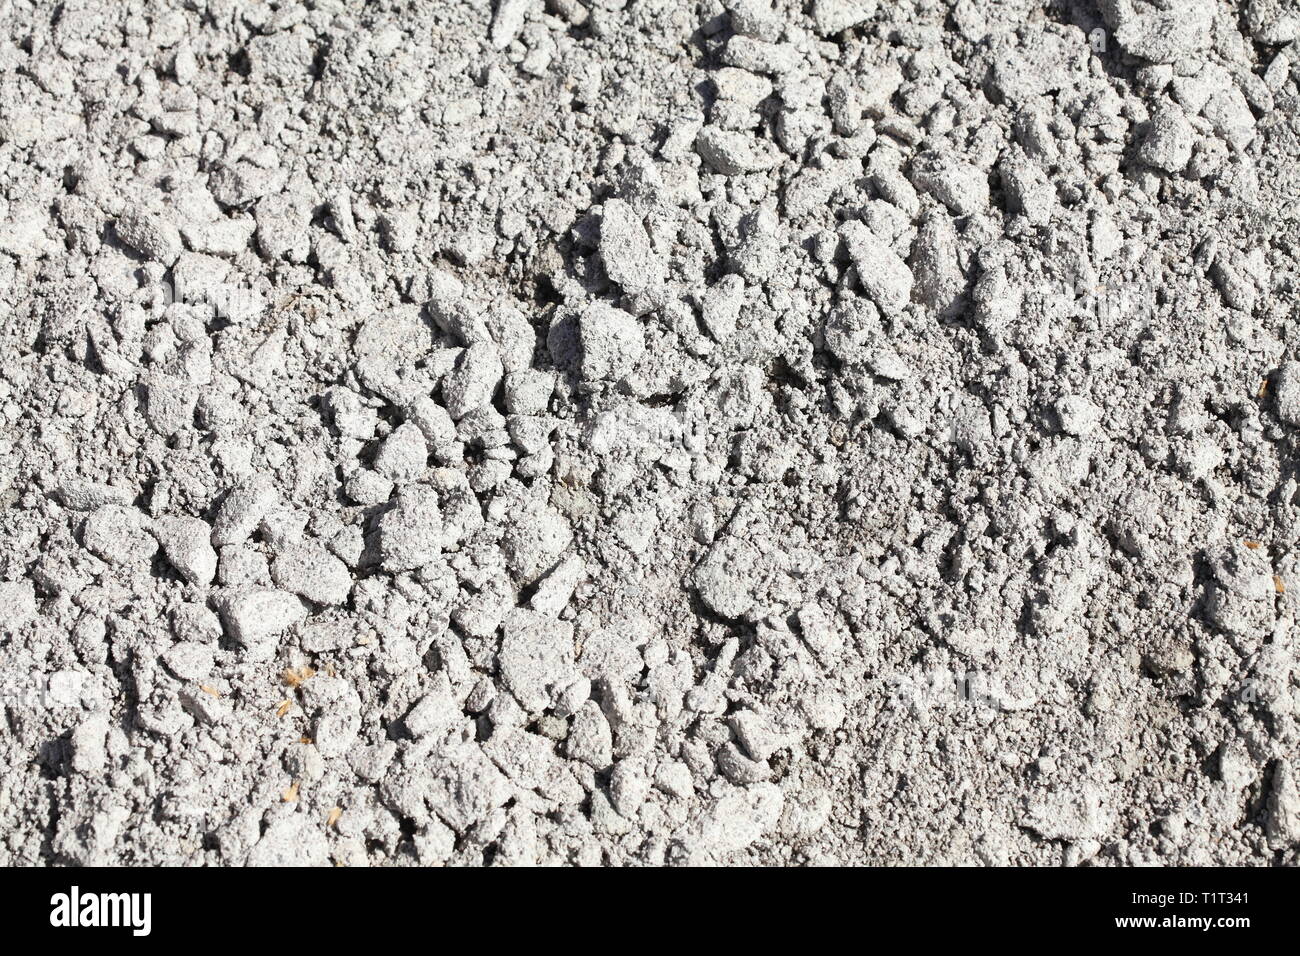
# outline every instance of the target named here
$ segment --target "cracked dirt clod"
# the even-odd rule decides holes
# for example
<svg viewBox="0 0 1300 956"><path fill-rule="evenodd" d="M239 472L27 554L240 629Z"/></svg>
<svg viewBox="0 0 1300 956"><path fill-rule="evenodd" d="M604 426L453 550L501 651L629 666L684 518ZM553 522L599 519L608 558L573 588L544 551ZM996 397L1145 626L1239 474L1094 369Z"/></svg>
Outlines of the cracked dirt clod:
<svg viewBox="0 0 1300 956"><path fill-rule="evenodd" d="M1300 16L1278 0L1043 2L1039 0L496 0L492 3L59 3L17 3L0 73L0 686L9 734L0 735L0 864L1230 864L1298 863L1300 355L1296 355L1300 241Z"/></svg>

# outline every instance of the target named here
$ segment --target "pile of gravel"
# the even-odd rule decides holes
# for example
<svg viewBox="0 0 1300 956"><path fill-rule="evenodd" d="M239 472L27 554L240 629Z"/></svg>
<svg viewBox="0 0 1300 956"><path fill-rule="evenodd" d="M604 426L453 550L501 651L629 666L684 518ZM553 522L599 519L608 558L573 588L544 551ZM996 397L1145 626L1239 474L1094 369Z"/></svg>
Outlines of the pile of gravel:
<svg viewBox="0 0 1300 956"><path fill-rule="evenodd" d="M14 0L0 53L0 627L0 864L147 864L1300 863L1300 349L1300 10L1285 0L514 0L264 1Z"/></svg>

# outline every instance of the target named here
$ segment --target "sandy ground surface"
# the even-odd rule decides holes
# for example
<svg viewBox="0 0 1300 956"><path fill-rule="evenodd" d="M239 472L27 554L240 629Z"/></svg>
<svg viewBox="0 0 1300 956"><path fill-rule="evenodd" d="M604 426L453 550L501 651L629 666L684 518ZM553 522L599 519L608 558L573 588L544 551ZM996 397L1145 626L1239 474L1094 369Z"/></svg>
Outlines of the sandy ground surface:
<svg viewBox="0 0 1300 956"><path fill-rule="evenodd" d="M1285 0L959 0L659 0L9 2L0 11L0 573L0 864L1295 864L1300 856L1300 562L1298 301L1300 224L1300 9Z"/></svg>

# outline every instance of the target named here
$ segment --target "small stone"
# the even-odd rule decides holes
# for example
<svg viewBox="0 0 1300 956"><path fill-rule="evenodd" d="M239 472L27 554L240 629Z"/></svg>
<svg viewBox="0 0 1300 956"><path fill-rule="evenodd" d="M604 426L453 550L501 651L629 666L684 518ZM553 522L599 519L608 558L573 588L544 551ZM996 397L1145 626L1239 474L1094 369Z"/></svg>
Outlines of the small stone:
<svg viewBox="0 0 1300 956"><path fill-rule="evenodd" d="M745 282L739 275L727 274L705 292L702 305L702 318L704 327L713 338L720 343L725 342L736 330L739 313L745 297Z"/></svg>
<svg viewBox="0 0 1300 956"><path fill-rule="evenodd" d="M346 603L352 587L352 580L346 564L316 541L302 541L290 545L278 554L271 565L271 575L278 586L320 605L341 605Z"/></svg>
<svg viewBox="0 0 1300 956"><path fill-rule="evenodd" d="M862 363L866 361L870 352L882 335L880 313L869 300L851 298L836 305L827 316L823 325L823 340L827 350L843 363Z"/></svg>
<svg viewBox="0 0 1300 956"><path fill-rule="evenodd" d="M529 603L530 608L542 614L557 615L568 605L577 586L587 576L586 565L582 558L575 555L571 555L562 560L552 571L539 581Z"/></svg>
<svg viewBox="0 0 1300 956"><path fill-rule="evenodd" d="M180 642L212 644L219 640L222 634L222 628L218 617L205 605L193 603L180 604L172 610L169 620L172 635Z"/></svg>
<svg viewBox="0 0 1300 956"><path fill-rule="evenodd" d="M198 398L198 391L183 379L177 376L159 372L148 375L143 382L143 414L150 425L161 437L170 438L177 433L192 427L194 422L194 413Z"/></svg>
<svg viewBox="0 0 1300 956"><path fill-rule="evenodd" d="M1274 382L1274 399L1277 415L1285 423L1294 427L1300 427L1300 362L1291 361L1283 364L1276 374Z"/></svg>
<svg viewBox="0 0 1300 956"><path fill-rule="evenodd" d="M394 506L380 517L378 523L380 561L385 570L393 573L416 569L433 561L441 552L443 524L436 491L425 485L409 486L398 494Z"/></svg>
<svg viewBox="0 0 1300 956"><path fill-rule="evenodd" d="M396 485L401 486L417 479L427 468L428 450L422 430L415 424L408 422L400 425L384 440L374 460L374 470L389 479Z"/></svg>
<svg viewBox="0 0 1300 956"><path fill-rule="evenodd" d="M930 193L946 205L955 216L967 216L979 214L988 208L990 197L988 178L983 171L967 162L938 153L931 152L922 154L912 163L911 182L921 191Z"/></svg>
<svg viewBox="0 0 1300 956"><path fill-rule="evenodd" d="M531 584L553 567L572 540L573 534L571 527L560 512L550 505L536 505L517 515L502 538L501 546L509 568L521 585Z"/></svg>
<svg viewBox="0 0 1300 956"><path fill-rule="evenodd" d="M0 629L8 633L14 633L36 617L36 604L34 587L31 581L22 580L15 582L0 582Z"/></svg>
<svg viewBox="0 0 1300 956"><path fill-rule="evenodd" d="M442 383L442 392L446 408L453 419L459 420L469 413L489 404L505 372L497 348L489 343L476 343L465 349L455 367L447 374Z"/></svg>
<svg viewBox="0 0 1300 956"><path fill-rule="evenodd" d="M754 606L756 598L752 586L752 579L760 559L757 549L747 541L733 537L726 537L715 544L703 561L696 568L692 575L695 587L702 600L713 611L724 618L733 619L741 617Z"/></svg>
<svg viewBox="0 0 1300 956"><path fill-rule="evenodd" d="M752 710L741 710L729 717L729 723L747 754L754 760L767 761L780 745L779 737L773 732L766 718Z"/></svg>
<svg viewBox="0 0 1300 956"><path fill-rule="evenodd" d="M683 762L670 760L662 762L656 770L654 782L655 787L671 796L681 799L685 799L694 795L694 782L689 768Z"/></svg>
<svg viewBox="0 0 1300 956"><path fill-rule="evenodd" d="M322 395L322 406L340 435L366 441L373 437L378 421L378 416L375 409L365 404L356 392L344 386L333 386Z"/></svg>
<svg viewBox="0 0 1300 956"><path fill-rule="evenodd" d="M618 380L628 373L645 350L644 336L638 321L628 313L598 300L590 304L583 312L578 321L581 356L580 371L583 381Z"/></svg>
<svg viewBox="0 0 1300 956"><path fill-rule="evenodd" d="M279 819L270 824L249 852L246 861L249 867L290 867L325 866L329 864L329 845L319 824L314 824L302 814L296 814Z"/></svg>
<svg viewBox="0 0 1300 956"><path fill-rule="evenodd" d="M1215 9L1211 4L1202 0L1186 0L1175 9L1132 15L1115 30L1115 39L1129 54L1155 63L1175 63L1201 49L1210 42Z"/></svg>
<svg viewBox="0 0 1300 956"><path fill-rule="evenodd" d="M771 165L772 159L764 153L758 143L748 134L724 129L714 126L704 126L696 137L696 150L704 161L715 170L725 176L734 176L766 168Z"/></svg>
<svg viewBox="0 0 1300 956"><path fill-rule="evenodd" d="M851 220L841 226L840 233L857 272L859 284L886 315L894 315L905 309L911 298L913 279L910 269L891 247L859 221Z"/></svg>
<svg viewBox="0 0 1300 956"><path fill-rule="evenodd" d="M857 26L869 20L874 16L877 6L876 0L814 0L812 12L816 32L823 37L830 37Z"/></svg>
<svg viewBox="0 0 1300 956"><path fill-rule="evenodd" d="M654 251L644 224L631 205L621 199L610 199L605 203L601 225L599 248L606 272L610 279L619 284L628 295L636 295L655 288L663 282L665 271L664 264Z"/></svg>
<svg viewBox="0 0 1300 956"><path fill-rule="evenodd" d="M1083 396L1073 395L1061 398L1056 404L1055 409L1061 430L1068 435L1083 436L1090 434L1100 422L1102 411L1098 406Z"/></svg>
<svg viewBox="0 0 1300 956"><path fill-rule="evenodd" d="M104 506L113 505L125 506L131 504L135 496L129 489L99 482L80 480L63 481L53 492L54 499L70 510L82 512L90 512Z"/></svg>
<svg viewBox="0 0 1300 956"><path fill-rule="evenodd" d="M1250 0L1245 7L1245 20L1251 35L1258 43L1270 45L1283 45L1300 40L1300 12L1290 0Z"/></svg>
<svg viewBox="0 0 1300 956"><path fill-rule="evenodd" d="M489 32L489 38L493 47L498 50L504 50L518 37L523 28L526 13L532 0L497 0Z"/></svg>
<svg viewBox="0 0 1300 956"><path fill-rule="evenodd" d="M263 256L270 260L285 258L295 262L304 261L310 249L310 235L309 231L311 207L299 197L284 194L263 197L256 205L254 212L257 245Z"/></svg>
<svg viewBox="0 0 1300 956"><path fill-rule="evenodd" d="M1177 173L1185 169L1190 159L1194 142L1194 133L1190 124L1181 110L1171 105L1166 105L1153 111L1149 128L1137 154L1139 159L1146 164L1170 173Z"/></svg>
<svg viewBox="0 0 1300 956"><path fill-rule="evenodd" d="M441 673L434 678L435 687L427 693L413 706L404 719L404 723L409 733L417 739L440 734L450 729L463 719L464 715L453 697L446 673Z"/></svg>
<svg viewBox="0 0 1300 956"><path fill-rule="evenodd" d="M507 410L510 414L539 414L545 412L555 388L555 377L553 373L528 369L508 374L505 380L505 402Z"/></svg>
<svg viewBox="0 0 1300 956"><path fill-rule="evenodd" d="M211 543L212 528L202 519L187 517L162 517L154 523L154 533L169 563L190 583L201 586L209 585L215 577L219 558Z"/></svg>
<svg viewBox="0 0 1300 956"><path fill-rule="evenodd" d="M232 640L242 647L246 658L255 661L268 660L275 656L280 635L306 618L306 610L298 597L284 591L271 589L251 589L223 596L219 608L222 620Z"/></svg>
<svg viewBox="0 0 1300 956"><path fill-rule="evenodd" d="M348 498L360 505L380 505L390 500L394 487L393 481L372 470L363 468L352 474L346 482L344 490Z"/></svg>
<svg viewBox="0 0 1300 956"><path fill-rule="evenodd" d="M766 762L750 759L734 743L728 742L719 749L716 757L718 768L729 781L738 786L747 786L767 780L771 774L771 769Z"/></svg>
<svg viewBox="0 0 1300 956"><path fill-rule="evenodd" d="M262 520L277 504L278 496L274 487L269 480L259 476L229 492L223 500L215 515L211 536L212 544L217 547L240 544L247 540L257 529Z"/></svg>
<svg viewBox="0 0 1300 956"><path fill-rule="evenodd" d="M149 519L136 508L120 505L106 505L94 510L85 520L82 527L82 541L87 550L106 561L121 565L145 565L158 550L158 543L151 531Z"/></svg>
<svg viewBox="0 0 1300 956"><path fill-rule="evenodd" d="M1300 785L1290 762L1284 759L1279 761L1273 777L1272 787L1267 800L1265 823L1265 831L1270 849L1284 851L1300 843Z"/></svg>
<svg viewBox="0 0 1300 956"><path fill-rule="evenodd" d="M524 709L531 714L538 714L554 703L557 694L576 674L574 659L573 625L553 618L526 612L516 612L507 619L498 659L502 680Z"/></svg>
<svg viewBox="0 0 1300 956"><path fill-rule="evenodd" d="M201 681L209 676L214 665L212 646L203 643L188 641L182 641L175 644L162 654L162 660L166 667L180 679L194 681Z"/></svg>
<svg viewBox="0 0 1300 956"><path fill-rule="evenodd" d="M123 211L115 223L116 234L122 241L145 257L169 266L175 262L184 249L179 231L175 224L155 214L132 208Z"/></svg>
<svg viewBox="0 0 1300 956"><path fill-rule="evenodd" d="M106 742L110 729L108 715L101 713L88 715L79 723L71 735L71 762L73 770L80 774L92 775L104 771L108 758Z"/></svg>
<svg viewBox="0 0 1300 956"><path fill-rule="evenodd" d="M800 65L800 57L796 49L788 44L768 42L739 34L728 40L722 54L723 63L757 74L781 75L789 73Z"/></svg>
<svg viewBox="0 0 1300 956"><path fill-rule="evenodd" d="M428 450L445 447L456 439L456 426L446 409L428 396L421 396L409 405L406 411L407 422L415 426L423 437L426 460ZM407 453L413 460L414 456L414 442ZM507 390L509 387L509 378L507 378Z"/></svg>
<svg viewBox="0 0 1300 956"><path fill-rule="evenodd" d="M1201 112L1211 123L1217 135L1235 148L1241 150L1248 146L1255 135L1256 127L1255 118L1245 97L1237 87L1234 86L1213 95Z"/></svg>
<svg viewBox="0 0 1300 956"><path fill-rule="evenodd" d="M574 718L565 743L565 752L570 758L582 761L596 771L602 771L610 765L613 759L613 746L612 735L607 719L596 702L590 700L582 704Z"/></svg>
<svg viewBox="0 0 1300 956"><path fill-rule="evenodd" d="M623 817L634 819L649 793L653 784L646 772L642 761L638 758L629 757L619 761L615 766L611 774L609 788L610 800L615 810Z"/></svg>

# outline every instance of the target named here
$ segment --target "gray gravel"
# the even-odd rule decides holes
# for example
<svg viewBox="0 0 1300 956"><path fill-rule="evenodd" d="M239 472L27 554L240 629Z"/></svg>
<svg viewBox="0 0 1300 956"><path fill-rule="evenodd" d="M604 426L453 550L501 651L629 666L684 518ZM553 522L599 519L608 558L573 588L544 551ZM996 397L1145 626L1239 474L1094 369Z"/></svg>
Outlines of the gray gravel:
<svg viewBox="0 0 1300 956"><path fill-rule="evenodd" d="M1291 0L810 0L403 0L14 2L0 54L0 864L1295 864L1300 862L1300 349L1300 11Z"/></svg>

